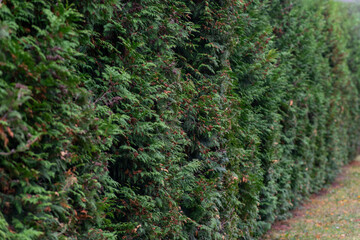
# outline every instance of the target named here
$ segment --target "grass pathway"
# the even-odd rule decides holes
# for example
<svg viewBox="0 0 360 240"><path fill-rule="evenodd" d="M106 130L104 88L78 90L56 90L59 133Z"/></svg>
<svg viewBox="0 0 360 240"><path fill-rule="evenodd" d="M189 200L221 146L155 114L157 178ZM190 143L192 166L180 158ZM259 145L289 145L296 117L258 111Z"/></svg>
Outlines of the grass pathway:
<svg viewBox="0 0 360 240"><path fill-rule="evenodd" d="M305 240L328 239L334 240L339 239L356 240L360 240L360 156L355 161L348 166L344 167L343 171L332 186L318 194L313 196L300 207L292 213L294 217L288 220L275 223L272 229L263 239L266 240L294 239Z"/></svg>

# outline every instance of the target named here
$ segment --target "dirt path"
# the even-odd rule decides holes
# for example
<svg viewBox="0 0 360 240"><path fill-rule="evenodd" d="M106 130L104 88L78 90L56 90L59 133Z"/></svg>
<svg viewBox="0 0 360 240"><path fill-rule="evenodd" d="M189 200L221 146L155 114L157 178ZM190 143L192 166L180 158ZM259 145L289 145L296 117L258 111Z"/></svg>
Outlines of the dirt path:
<svg viewBox="0 0 360 240"><path fill-rule="evenodd" d="M318 194L313 196L300 207L292 213L294 217L288 220L275 223L272 229L263 239L265 240L288 239L310 240L323 239L335 240L337 239L360 240L360 156L355 161L348 166L344 167L342 172L333 185L327 189Z"/></svg>

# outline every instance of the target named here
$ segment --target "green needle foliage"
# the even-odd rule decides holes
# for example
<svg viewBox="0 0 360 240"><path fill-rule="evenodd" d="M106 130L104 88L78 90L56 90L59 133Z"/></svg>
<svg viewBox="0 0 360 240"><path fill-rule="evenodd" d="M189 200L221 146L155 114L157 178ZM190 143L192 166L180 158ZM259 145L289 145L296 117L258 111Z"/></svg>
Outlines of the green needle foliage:
<svg viewBox="0 0 360 240"><path fill-rule="evenodd" d="M108 120L96 120L94 106L89 103L90 93L82 86L85 79L75 68L81 56L78 50L82 33L78 24L83 17L69 6L62 3L54 4L44 1L7 1L0 7L1 29L0 47L1 89L1 122L0 133L2 142L0 155L1 203L1 234L7 239L98 239L104 237L100 228L105 208L103 194L107 184L111 182L106 169L108 161L103 145L108 136L103 135L100 129Z"/></svg>
<svg viewBox="0 0 360 240"><path fill-rule="evenodd" d="M289 0L174 0L48 1L3 0L0 7L0 239L256 239L264 234L275 220L289 217L289 211L310 194L318 191L333 180L341 166L349 162L359 149L360 118L359 77L360 32L355 8L330 1Z"/></svg>

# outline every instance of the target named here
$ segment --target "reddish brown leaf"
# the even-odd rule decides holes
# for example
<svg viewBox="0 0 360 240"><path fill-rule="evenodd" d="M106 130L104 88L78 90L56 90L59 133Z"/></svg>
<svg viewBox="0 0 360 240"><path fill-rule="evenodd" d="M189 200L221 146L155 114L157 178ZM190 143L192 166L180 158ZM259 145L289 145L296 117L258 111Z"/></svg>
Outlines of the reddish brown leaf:
<svg viewBox="0 0 360 240"><path fill-rule="evenodd" d="M5 133L2 125L0 125L0 136L3 140L4 141L4 145L6 148L9 141Z"/></svg>
<svg viewBox="0 0 360 240"><path fill-rule="evenodd" d="M10 137L14 138L12 137L14 137L14 133L11 131L10 127L7 127L7 132L9 133Z"/></svg>

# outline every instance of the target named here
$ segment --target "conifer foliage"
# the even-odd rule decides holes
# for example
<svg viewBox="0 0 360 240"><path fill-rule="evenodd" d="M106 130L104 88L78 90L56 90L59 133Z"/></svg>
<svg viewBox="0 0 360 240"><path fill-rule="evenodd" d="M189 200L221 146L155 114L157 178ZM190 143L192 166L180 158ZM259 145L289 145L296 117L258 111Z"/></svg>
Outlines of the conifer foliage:
<svg viewBox="0 0 360 240"><path fill-rule="evenodd" d="M0 239L256 239L266 232L275 220L289 217L289 211L306 197L332 181L340 168L355 156L359 147L360 123L359 72L360 34L355 9L331 1L289 0L135 0L49 1L3 0L0 7Z"/></svg>
<svg viewBox="0 0 360 240"><path fill-rule="evenodd" d="M108 160L101 146L106 139L97 128L105 123L101 120L96 121L93 107L89 102L90 94L82 85L85 80L75 69L80 54L77 50L82 33L78 23L83 18L75 9L62 3L54 4L44 1L7 1L0 7L1 23L0 53L1 83L1 164L0 173L1 185L1 218L0 235L2 239L62 239L66 236L73 239L102 239L100 225L104 213L100 210L104 208L103 190L108 178L106 167Z"/></svg>

